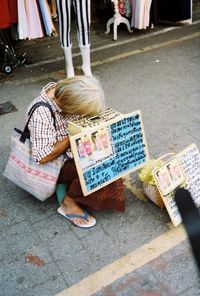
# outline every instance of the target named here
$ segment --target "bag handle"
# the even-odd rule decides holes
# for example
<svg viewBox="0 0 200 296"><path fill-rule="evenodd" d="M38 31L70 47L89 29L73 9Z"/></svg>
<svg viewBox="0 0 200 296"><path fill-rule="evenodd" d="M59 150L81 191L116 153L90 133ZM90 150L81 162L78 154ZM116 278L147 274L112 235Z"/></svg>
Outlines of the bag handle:
<svg viewBox="0 0 200 296"><path fill-rule="evenodd" d="M162 160L167 157L175 155L175 153L173 152L169 153L167 153L161 156L157 159L155 161L152 165L151 167L150 165L148 172L147 170L146 179L148 179L150 175L153 168L158 161Z"/></svg>
<svg viewBox="0 0 200 296"><path fill-rule="evenodd" d="M44 106L48 108L50 110L52 118L53 118L54 122L53 125L54 123L54 128L56 128L55 121L56 121L55 116L55 115L50 104L46 102L41 102L43 101L39 102L38 102L34 104L31 108L28 113L28 119L23 131L22 133L21 131L21 136L19 140L23 143L25 143L26 139L29 138L30 138L30 133L28 127L28 125L30 121L31 117L33 114L36 108L38 108L40 106ZM16 128L17 132L19 132L18 128L17 130Z"/></svg>

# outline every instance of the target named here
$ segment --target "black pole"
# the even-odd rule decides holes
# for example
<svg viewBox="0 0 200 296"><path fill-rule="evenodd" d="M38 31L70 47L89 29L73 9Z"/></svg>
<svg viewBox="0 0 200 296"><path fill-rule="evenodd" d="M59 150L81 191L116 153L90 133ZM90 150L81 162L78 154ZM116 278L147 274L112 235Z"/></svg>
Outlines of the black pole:
<svg viewBox="0 0 200 296"><path fill-rule="evenodd" d="M189 191L183 188L178 188L175 192L175 200L179 211L181 216L190 241L193 253L199 270L199 275L200 273L200 214L198 208L196 207L192 197Z"/></svg>

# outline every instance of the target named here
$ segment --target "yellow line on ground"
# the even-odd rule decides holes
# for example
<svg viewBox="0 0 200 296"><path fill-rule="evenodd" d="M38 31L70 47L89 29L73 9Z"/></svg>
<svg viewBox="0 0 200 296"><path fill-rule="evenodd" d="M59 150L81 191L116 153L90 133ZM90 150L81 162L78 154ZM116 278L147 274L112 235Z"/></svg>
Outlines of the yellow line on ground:
<svg viewBox="0 0 200 296"><path fill-rule="evenodd" d="M194 33L177 39L173 39L165 42L160 43L145 47L141 49L138 49L120 54L117 55L103 60L99 60L91 63L91 66L94 67L104 64L111 63L118 60L132 56L146 52L163 47L176 44L181 42L186 41L191 39L196 38L200 36L200 32L196 32Z"/></svg>
<svg viewBox="0 0 200 296"><path fill-rule="evenodd" d="M187 238L184 228L180 224L180 226L162 234L153 240L132 252L112 263L106 266L100 270L89 276L78 283L56 295L59 296L75 296L79 295L84 296L90 296L95 293L99 291L105 287L109 285L118 279L133 271L159 256L172 248L176 246Z"/></svg>

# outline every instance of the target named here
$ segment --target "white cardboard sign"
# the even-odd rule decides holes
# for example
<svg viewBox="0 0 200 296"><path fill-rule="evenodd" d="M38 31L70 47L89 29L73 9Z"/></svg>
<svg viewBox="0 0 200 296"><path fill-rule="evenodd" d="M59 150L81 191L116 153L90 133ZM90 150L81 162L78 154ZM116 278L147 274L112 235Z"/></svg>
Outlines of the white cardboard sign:
<svg viewBox="0 0 200 296"><path fill-rule="evenodd" d="M81 133L71 136L70 139L72 152L74 157L82 189L85 196L103 187L129 173L140 168L145 165L149 158L145 135L140 111L136 111L126 115L121 114L121 115L101 125L86 130Z"/></svg>

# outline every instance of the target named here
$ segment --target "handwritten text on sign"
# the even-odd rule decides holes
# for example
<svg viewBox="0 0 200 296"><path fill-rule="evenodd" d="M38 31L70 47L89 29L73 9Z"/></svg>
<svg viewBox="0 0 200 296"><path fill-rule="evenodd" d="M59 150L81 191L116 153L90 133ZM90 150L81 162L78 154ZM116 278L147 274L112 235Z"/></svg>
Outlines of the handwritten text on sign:
<svg viewBox="0 0 200 296"><path fill-rule="evenodd" d="M175 227L181 223L182 219L175 201L174 196L176 188L180 187L185 188L189 190L194 201L196 206L200 206L200 154L198 149L196 145L192 144L172 158L166 162L161 166L153 171L153 175L156 183L166 207L166 208Z"/></svg>
<svg viewBox="0 0 200 296"><path fill-rule="evenodd" d="M83 176L87 192L99 187L103 187L102 185L107 182L116 179L124 174L134 170L138 168L147 161L148 156L147 154L147 150L144 138L144 132L142 128L141 117L140 113L137 113L116 122L107 127L109 132L110 141L112 148L112 153L107 159L103 160L97 164L90 168L84 171Z"/></svg>
<svg viewBox="0 0 200 296"><path fill-rule="evenodd" d="M182 167L186 177L189 191L190 191L193 198L197 206L200 206L200 154L198 149L196 145L192 143L188 148L181 152L177 155Z"/></svg>

